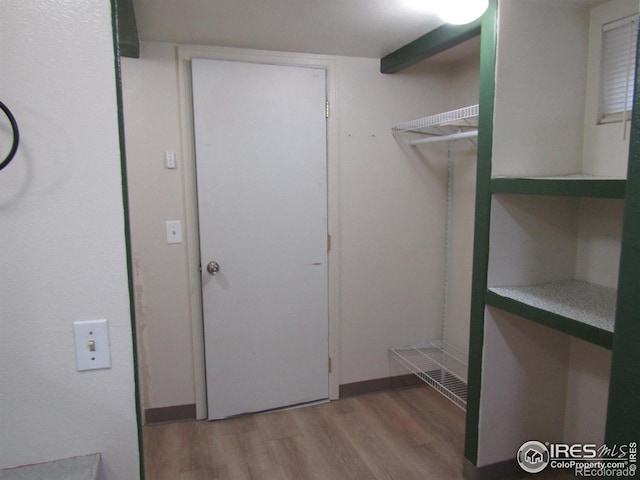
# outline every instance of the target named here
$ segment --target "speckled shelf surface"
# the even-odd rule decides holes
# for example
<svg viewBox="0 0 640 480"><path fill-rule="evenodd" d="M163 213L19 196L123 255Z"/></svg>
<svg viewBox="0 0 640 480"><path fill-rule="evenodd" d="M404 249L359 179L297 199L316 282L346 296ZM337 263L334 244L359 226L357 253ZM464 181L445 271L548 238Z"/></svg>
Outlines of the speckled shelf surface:
<svg viewBox="0 0 640 480"><path fill-rule="evenodd" d="M100 464L101 458L100 454L92 454L48 462L3 469L0 469L0 480L100 480Z"/></svg>
<svg viewBox="0 0 640 480"><path fill-rule="evenodd" d="M613 333L616 303L616 290L587 282L576 280L566 280L564 281L544 283L530 286L506 287L492 287L488 289L501 296L509 298L525 304L581 322Z"/></svg>
<svg viewBox="0 0 640 480"><path fill-rule="evenodd" d="M625 177L609 176L604 176L587 174L577 173L575 174L562 175L552 176L522 176L518 177L510 176L497 175L491 178L500 179L521 178L525 179L546 180L571 180L575 181L592 180L600 181L615 180L625 180Z"/></svg>

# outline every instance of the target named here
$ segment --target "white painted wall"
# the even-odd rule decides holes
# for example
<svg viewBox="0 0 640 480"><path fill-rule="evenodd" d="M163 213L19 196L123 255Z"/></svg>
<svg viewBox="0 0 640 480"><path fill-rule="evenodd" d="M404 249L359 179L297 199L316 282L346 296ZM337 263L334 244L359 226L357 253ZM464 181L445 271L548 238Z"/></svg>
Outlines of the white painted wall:
<svg viewBox="0 0 640 480"><path fill-rule="evenodd" d="M124 109L133 257L136 321L138 334L140 379L144 408L194 404L194 386L186 243L168 245L166 240L165 220L181 220L187 236L191 234L185 221L185 193L182 188L185 162L181 155L178 96L175 48L167 44L142 43L140 59L122 58ZM164 155L167 150L177 152L177 170L164 169Z"/></svg>
<svg viewBox="0 0 640 480"><path fill-rule="evenodd" d="M139 461L135 410L132 345L125 251L124 222L110 2L81 0L25 2L20 0L3 0L0 18L0 99L12 108L21 129L21 146L13 163L0 172L0 204L2 283L0 298L0 467L43 461L96 452L102 452L105 478L127 480L139 478ZM107 370L76 372L72 321L107 318L110 325L112 368ZM5 124L0 129L0 146L4 155L7 138Z"/></svg>
<svg viewBox="0 0 640 480"><path fill-rule="evenodd" d="M564 334L494 308L488 307L485 316L485 340L483 358L482 390L478 456L478 466L489 465L515 458L518 449L525 441L534 440L558 442L563 440L565 407L570 338Z"/></svg>
<svg viewBox="0 0 640 480"><path fill-rule="evenodd" d="M571 338L569 353L569 372L567 384L566 410L564 420L564 441L570 443L595 443L599 445L604 443L611 362L611 351L575 338Z"/></svg>
<svg viewBox="0 0 640 480"><path fill-rule="evenodd" d="M579 209L575 278L612 288L617 288L619 268L624 202L623 200L609 199L589 199L585 198L580 200Z"/></svg>
<svg viewBox="0 0 640 480"><path fill-rule="evenodd" d="M493 176L536 175L563 175L581 172L583 122L587 63L588 29L588 10L566 5L555 6L550 2L535 2L524 0L500 2L494 121L494 134L492 172Z"/></svg>
<svg viewBox="0 0 640 480"><path fill-rule="evenodd" d="M389 370L388 347L439 337L443 294L446 166L444 157L435 150L421 149L421 157L403 151L390 134L391 125L448 109L447 72L416 68L393 76L378 74L379 62L375 60L341 58L338 91L340 114L340 227L339 238L340 260L340 384L389 376L395 372Z"/></svg>
<svg viewBox="0 0 640 480"><path fill-rule="evenodd" d="M339 268L337 287L331 299L339 327L339 384L384 377L396 372L390 370L387 348L439 336L443 287L446 166L442 152L425 150L420 156L404 151L391 134L391 125L452 108L452 69L424 64L394 75L381 75L377 59L317 56L332 65L329 89L332 102L330 125L330 201L336 229L332 229L334 268ZM196 236L195 225L188 225L187 204L194 194L183 189L183 176L192 174L183 168L184 159L178 158L178 171L163 170L162 158L165 150L181 151L179 113L180 103L175 45L142 42L140 59L123 59L123 80L135 266L138 327L143 345L141 363L144 376L144 408L189 404L195 402L191 342L191 315L188 296L200 287L189 282L186 245L165 245L164 220L183 219L186 239ZM477 74L472 67L458 74L461 84L475 83L475 93L469 93L470 103L477 103ZM278 52L254 52L264 60L278 61Z"/></svg>

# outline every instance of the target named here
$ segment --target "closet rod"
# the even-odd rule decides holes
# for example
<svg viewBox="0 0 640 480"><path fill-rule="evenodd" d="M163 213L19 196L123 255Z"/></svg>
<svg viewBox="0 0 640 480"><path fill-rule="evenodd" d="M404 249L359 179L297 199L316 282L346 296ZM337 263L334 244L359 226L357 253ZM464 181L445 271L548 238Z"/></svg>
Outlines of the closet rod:
<svg viewBox="0 0 640 480"><path fill-rule="evenodd" d="M420 144L461 139L467 138L478 137L478 133L477 129L472 131L460 132L447 135L430 137L428 138L418 139L407 142L407 144L411 146L415 146Z"/></svg>

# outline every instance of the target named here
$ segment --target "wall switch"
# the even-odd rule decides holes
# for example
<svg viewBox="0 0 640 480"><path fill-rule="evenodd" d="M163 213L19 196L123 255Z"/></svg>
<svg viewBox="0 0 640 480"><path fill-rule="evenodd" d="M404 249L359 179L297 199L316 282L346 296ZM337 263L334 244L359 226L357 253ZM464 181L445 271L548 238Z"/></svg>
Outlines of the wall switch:
<svg viewBox="0 0 640 480"><path fill-rule="evenodd" d="M165 154L165 167L168 169L176 169L177 166L176 161L176 155L175 151L166 151Z"/></svg>
<svg viewBox="0 0 640 480"><path fill-rule="evenodd" d="M182 237L181 222L177 220L173 221L166 221L166 228L167 244L178 244L182 243Z"/></svg>
<svg viewBox="0 0 640 480"><path fill-rule="evenodd" d="M108 323L106 319L101 320L81 321L73 322L74 330L77 370L80 371L111 368L111 363L110 348L108 330Z"/></svg>

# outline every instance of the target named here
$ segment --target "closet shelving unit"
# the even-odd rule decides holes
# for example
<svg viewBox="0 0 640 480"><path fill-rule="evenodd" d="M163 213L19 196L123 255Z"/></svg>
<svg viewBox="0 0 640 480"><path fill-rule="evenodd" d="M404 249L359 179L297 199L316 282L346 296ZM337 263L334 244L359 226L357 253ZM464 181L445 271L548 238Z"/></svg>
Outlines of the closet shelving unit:
<svg viewBox="0 0 640 480"><path fill-rule="evenodd" d="M612 349L612 344L616 306L616 289L578 280L565 280L522 286L489 287L485 295L485 303L492 306L608 349ZM625 199L626 179L582 174L573 174L561 176L533 177L491 177L491 195L524 195L528 196L615 199Z"/></svg>
<svg viewBox="0 0 640 480"><path fill-rule="evenodd" d="M490 118L481 118L482 131L479 142L465 467L471 471L498 469L514 458L519 444L528 439L621 444L638 435L638 416L633 412L639 389L623 379L626 362L635 360L628 345L638 343L637 314L630 313L634 301L624 294L635 281L626 274L631 266L627 249L637 250L636 227L629 222L630 200L638 193L637 179L632 179L633 156L629 157L616 124L598 124L599 43L603 24L631 13L621 11L637 9L637 2L599 2L597 5L566 8L566 2L494 1L491 22L486 29L493 37L484 54L488 60L481 86L482 112L490 112ZM583 88L584 95L572 98L562 94L567 90ZM631 146L638 141L637 129L630 134ZM627 177L618 177L632 158ZM572 65L561 72L557 67L560 64ZM546 44L538 33L545 32ZM516 464L512 473L520 472Z"/></svg>
<svg viewBox="0 0 640 480"><path fill-rule="evenodd" d="M582 143L586 114L596 114L577 98L564 94L587 84L583 72L596 72L600 69L575 70L567 67L584 58L589 27L584 20L610 21L630 15L621 8L637 12L637 1L600 2L585 7L558 0L539 2L490 0L490 7L479 23L466 29L437 29L382 59L381 71L392 74L470 38L471 33L481 34L480 100L474 252L464 464L464 474L470 478L500 478L523 473L513 458L524 440L562 439L580 431L580 438L565 438L569 441L585 442L587 433L597 442L615 446L637 441L640 434L640 351L639 347L640 271L640 79L636 76L628 152L593 149L595 137L585 135L584 148L573 148ZM552 176L581 170L575 156L591 152L599 165L606 163L605 171L620 175L619 160L625 160L626 178L577 175ZM579 241L591 241L606 237L607 248L578 253ZM570 278L585 277L583 267L592 260L594 269L586 276L614 289ZM554 265L574 256L576 265ZM598 15L614 13L616 18L593 17L596 8ZM640 64L640 51L636 49L635 68ZM587 89L587 98L597 98ZM531 271L523 275L523 265ZM622 254L614 255L616 245Z"/></svg>
<svg viewBox="0 0 640 480"><path fill-rule="evenodd" d="M448 315L448 299L450 268L450 247L453 193L453 161L449 147L447 166L447 189L445 247L445 272L441 338L390 349L390 355L409 371L431 386L462 409L466 410L467 394L467 355L446 342L446 327ZM478 134L477 120L478 116L478 104L421 118L393 126L392 133L401 141L411 148L435 142L450 142L466 139L474 139Z"/></svg>

